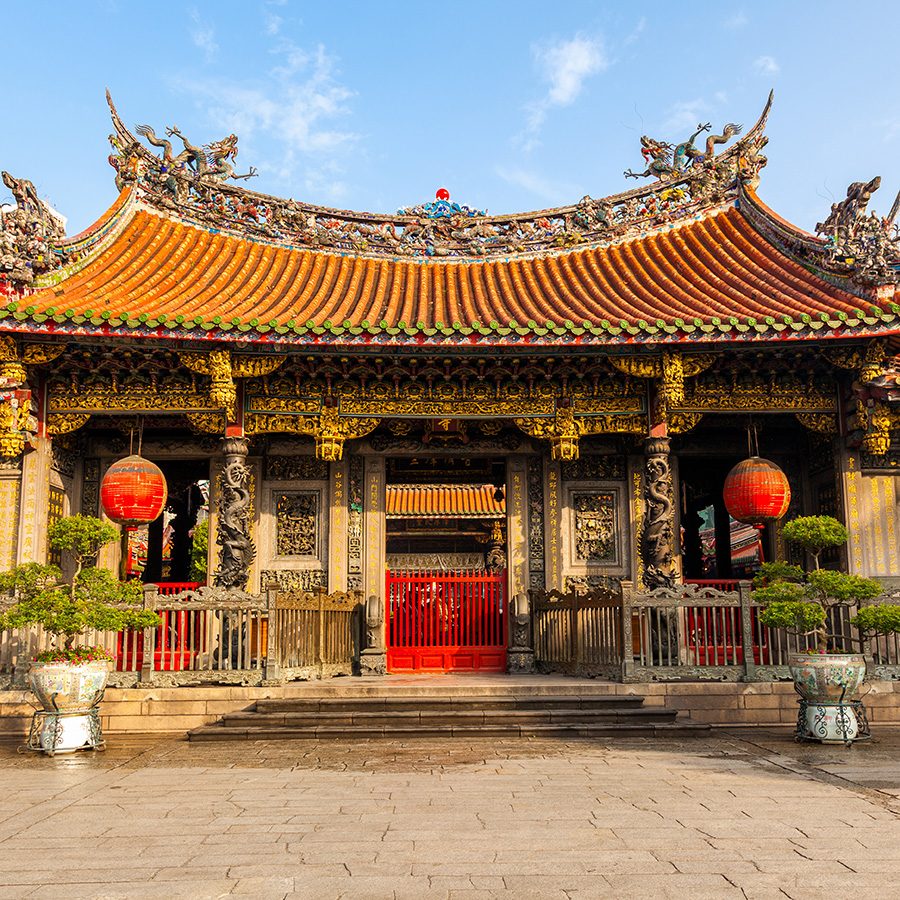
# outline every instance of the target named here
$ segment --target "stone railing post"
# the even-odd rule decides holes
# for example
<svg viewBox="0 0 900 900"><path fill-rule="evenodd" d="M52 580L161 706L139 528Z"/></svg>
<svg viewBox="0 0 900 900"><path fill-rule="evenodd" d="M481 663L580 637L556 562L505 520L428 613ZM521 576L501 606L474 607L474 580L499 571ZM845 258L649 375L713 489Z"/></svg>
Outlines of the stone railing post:
<svg viewBox="0 0 900 900"><path fill-rule="evenodd" d="M279 636L279 624L277 618L277 600L278 592L277 585L271 584L267 586L265 594L267 622L266 643L266 651L264 669L264 681L281 683L281 674Z"/></svg>
<svg viewBox="0 0 900 900"><path fill-rule="evenodd" d="M632 620L633 614L633 582L624 580L620 582L621 614L621 635L622 639L621 656L621 670L623 682L632 681L634 676L634 664Z"/></svg>
<svg viewBox="0 0 900 900"><path fill-rule="evenodd" d="M144 627L143 632L143 653L141 669L139 675L139 682L144 683L150 683L153 677L156 633L159 626ZM156 611L158 602L158 587L154 584L144 584L143 589L143 610L148 611Z"/></svg>
<svg viewBox="0 0 900 900"><path fill-rule="evenodd" d="M386 652L383 638L384 626L384 602L376 595L370 595L365 607L366 637L366 648L360 653L360 669L362 675L372 675L381 676L386 674Z"/></svg>
<svg viewBox="0 0 900 900"><path fill-rule="evenodd" d="M533 633L532 624L532 613L530 599L527 593L523 592L515 596L510 607L510 621L509 644L507 662L507 672L512 673L531 673L535 671L534 652L532 638Z"/></svg>
<svg viewBox="0 0 900 900"><path fill-rule="evenodd" d="M757 681L756 666L754 652L752 626L751 583L748 581L741 581L737 584L740 601L740 613L744 675L744 681Z"/></svg>

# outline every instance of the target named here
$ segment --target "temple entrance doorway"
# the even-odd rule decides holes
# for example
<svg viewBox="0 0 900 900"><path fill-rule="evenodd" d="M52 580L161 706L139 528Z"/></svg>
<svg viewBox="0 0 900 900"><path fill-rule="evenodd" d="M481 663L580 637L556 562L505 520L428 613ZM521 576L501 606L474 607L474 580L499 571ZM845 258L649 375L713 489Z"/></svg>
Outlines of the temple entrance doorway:
<svg viewBox="0 0 900 900"><path fill-rule="evenodd" d="M461 456L433 456L388 459L386 469L386 630L387 666L389 672L501 672L506 670L507 589L505 461Z"/></svg>
<svg viewBox="0 0 900 900"><path fill-rule="evenodd" d="M126 533L123 560L126 577L137 578L146 583L158 583L162 592L167 593L205 583L207 579L206 562L208 542L209 464L208 460L153 460L162 470L168 486L168 498L163 512L154 522Z"/></svg>

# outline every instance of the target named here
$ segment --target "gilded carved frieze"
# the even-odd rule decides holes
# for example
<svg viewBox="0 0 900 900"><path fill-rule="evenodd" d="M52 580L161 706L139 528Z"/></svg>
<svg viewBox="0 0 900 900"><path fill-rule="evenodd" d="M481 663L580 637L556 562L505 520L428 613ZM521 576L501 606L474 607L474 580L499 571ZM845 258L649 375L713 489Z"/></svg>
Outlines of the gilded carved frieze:
<svg viewBox="0 0 900 900"><path fill-rule="evenodd" d="M100 383L87 383L73 388L68 382L54 382L50 384L48 399L50 413L109 413L125 412L140 413L206 411L212 409L209 397L204 393L193 388L190 383L175 378L151 383L130 384L105 380Z"/></svg>
<svg viewBox="0 0 900 900"><path fill-rule="evenodd" d="M816 376L802 377L791 375L775 375L768 377L757 374L717 374L685 383L685 398L681 410L692 412L708 411L733 412L767 411L814 412L837 412L837 397L834 382L830 379Z"/></svg>
<svg viewBox="0 0 900 900"><path fill-rule="evenodd" d="M88 423L91 417L89 413L50 413L47 417L46 429L49 436L57 436L67 434L76 431Z"/></svg>

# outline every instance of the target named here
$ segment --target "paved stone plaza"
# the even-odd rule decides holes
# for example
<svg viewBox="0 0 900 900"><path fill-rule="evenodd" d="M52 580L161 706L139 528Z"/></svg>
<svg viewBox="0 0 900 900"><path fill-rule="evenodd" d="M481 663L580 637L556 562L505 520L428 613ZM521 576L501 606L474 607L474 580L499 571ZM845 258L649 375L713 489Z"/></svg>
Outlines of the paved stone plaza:
<svg viewBox="0 0 900 900"><path fill-rule="evenodd" d="M316 743L310 742L246 742L194 745L173 738L115 737L107 753L50 758L17 755L14 744L0 744L0 897L283 897L293 893L312 898L381 898L610 897L749 898L900 897L900 732L884 727L870 744L845 747L795 746L787 732L735 731L687 741L485 741Z"/></svg>

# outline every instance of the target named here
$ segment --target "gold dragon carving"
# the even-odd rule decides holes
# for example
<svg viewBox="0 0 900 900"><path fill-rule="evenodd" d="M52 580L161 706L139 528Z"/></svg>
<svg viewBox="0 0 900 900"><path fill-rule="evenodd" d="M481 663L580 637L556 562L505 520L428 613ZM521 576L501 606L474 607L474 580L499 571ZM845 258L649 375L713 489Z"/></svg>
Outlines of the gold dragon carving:
<svg viewBox="0 0 900 900"><path fill-rule="evenodd" d="M13 459L25 451L25 433L27 428L30 411L30 401L29 397L19 398L12 396L3 399L0 403L0 458Z"/></svg>
<svg viewBox="0 0 900 900"><path fill-rule="evenodd" d="M862 384L868 384L884 373L887 357L884 341L873 340L864 348L826 348L821 351L826 359L834 365L840 368L857 371L859 380Z"/></svg>
<svg viewBox="0 0 900 900"><path fill-rule="evenodd" d="M576 416L574 409L570 406L557 408L554 417L536 418L514 418L516 426L531 437L550 441L551 457L556 460L568 461L578 459L580 451L579 440L581 436L596 434L621 433L641 434L645 431L646 424L643 416L616 415Z"/></svg>
<svg viewBox="0 0 900 900"><path fill-rule="evenodd" d="M827 435L836 434L838 430L837 419L835 415L831 413L796 413L795 415L800 424L808 430L818 433Z"/></svg>
<svg viewBox="0 0 900 900"><path fill-rule="evenodd" d="M315 441L316 458L325 461L338 461L342 458L344 441L363 437L375 430L381 422L380 418L363 418L342 416L337 407L325 407L318 416L309 416L286 414L270 414L248 413L245 418L245 429L247 434L268 433L286 433L312 436Z"/></svg>
<svg viewBox="0 0 900 900"><path fill-rule="evenodd" d="M90 420L90 413L49 413L47 419L47 433L51 436L59 436L73 432L81 428Z"/></svg>

